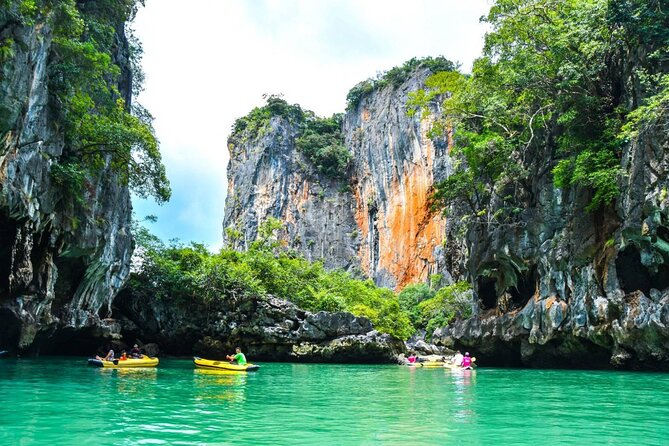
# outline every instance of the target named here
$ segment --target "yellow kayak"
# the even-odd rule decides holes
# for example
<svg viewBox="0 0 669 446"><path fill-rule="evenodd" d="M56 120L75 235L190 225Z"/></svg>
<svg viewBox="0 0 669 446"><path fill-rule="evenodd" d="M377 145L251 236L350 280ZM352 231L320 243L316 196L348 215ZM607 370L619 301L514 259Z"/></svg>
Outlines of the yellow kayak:
<svg viewBox="0 0 669 446"><path fill-rule="evenodd" d="M420 366L425 367L431 368L432 367L440 367L438 368L444 367L444 364L446 364L442 361L425 361L419 363Z"/></svg>
<svg viewBox="0 0 669 446"><path fill-rule="evenodd" d="M475 367L474 363L476 360L476 358L472 356L472 366L464 368L460 366L455 365L450 362L438 361L426 361L411 363L406 366L413 367L436 368L446 368L458 370L471 370Z"/></svg>
<svg viewBox="0 0 669 446"><path fill-rule="evenodd" d="M448 363L446 363L445 362L444 367L448 368L452 370L474 370L474 366L472 365L473 366L464 367Z"/></svg>
<svg viewBox="0 0 669 446"><path fill-rule="evenodd" d="M197 367L205 369L216 370L222 370L242 372L257 371L261 366L249 363L245 365L240 365L231 363L226 361L222 361L210 360L197 357L194 357L194 363Z"/></svg>
<svg viewBox="0 0 669 446"><path fill-rule="evenodd" d="M151 357L144 355L140 358L129 358L124 360L116 359L110 361L95 359L88 359L88 365L107 368L126 368L149 367L156 367L159 363L159 358Z"/></svg>

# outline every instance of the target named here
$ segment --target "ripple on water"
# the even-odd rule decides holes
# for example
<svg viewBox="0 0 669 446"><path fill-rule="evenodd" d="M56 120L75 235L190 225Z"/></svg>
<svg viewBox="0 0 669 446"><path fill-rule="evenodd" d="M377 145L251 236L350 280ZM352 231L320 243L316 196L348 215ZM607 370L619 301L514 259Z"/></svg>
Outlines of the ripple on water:
<svg viewBox="0 0 669 446"><path fill-rule="evenodd" d="M520 445L563 444L669 444L669 376L661 374L574 371L483 369L465 374L439 369L427 370L388 366L265 364L257 374L215 374L194 370L191 361L163 360L159 368L133 372L87 368L82 360L58 359L0 361L0 393L4 398L0 410L0 444L97 444L102 434L106 443L122 445L141 444L284 444L391 445L417 441L421 444L516 444Z"/></svg>

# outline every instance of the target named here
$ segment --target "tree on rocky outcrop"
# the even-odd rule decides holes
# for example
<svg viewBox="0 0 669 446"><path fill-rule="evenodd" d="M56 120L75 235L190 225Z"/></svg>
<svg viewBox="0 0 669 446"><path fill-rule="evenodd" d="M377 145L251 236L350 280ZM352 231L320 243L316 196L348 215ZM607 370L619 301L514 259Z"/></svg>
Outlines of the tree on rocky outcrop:
<svg viewBox="0 0 669 446"><path fill-rule="evenodd" d="M591 191L590 211L611 205L619 193L620 153L626 135L621 129L631 111L665 88L661 80L666 74L669 12L659 2L594 0L590 1L524 0L498 0L484 19L493 29L486 37L484 55L475 62L472 75L433 76L427 83L428 88L415 96L414 106L421 107L436 96L443 97L444 121L456 127L454 154L460 161L460 169L438 186L434 198L439 207L447 208L457 202L467 202L470 214L475 221L500 224L514 222L521 208L532 204L531 183L533 178L552 168L556 186L561 188L578 187ZM634 54L641 58L631 74L614 65L621 54ZM620 86L634 82L634 93L629 97Z"/></svg>

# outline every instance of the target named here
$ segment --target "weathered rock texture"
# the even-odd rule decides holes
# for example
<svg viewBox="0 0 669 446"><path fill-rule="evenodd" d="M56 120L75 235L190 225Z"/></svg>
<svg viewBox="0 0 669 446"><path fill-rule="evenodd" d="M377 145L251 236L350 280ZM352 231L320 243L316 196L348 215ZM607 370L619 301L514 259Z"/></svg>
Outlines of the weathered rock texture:
<svg viewBox="0 0 669 446"><path fill-rule="evenodd" d="M523 205L525 209L516 223L508 225L481 225L469 227L465 240L448 239L447 246L456 248L464 244L468 249L446 254L467 269L462 275L474 283L479 303L475 317L435 332L433 341L449 346L463 346L476 351L481 364L575 367L669 368L669 204L667 191L669 187L669 121L664 117L644 127L636 139L624 146L621 164L624 174L620 182L621 192L612 209L588 212L584 209L590 198L584 191L555 189L550 173L551 159L549 153L536 153L546 167L535 174ZM494 204L488 214L496 212Z"/></svg>
<svg viewBox="0 0 669 446"><path fill-rule="evenodd" d="M81 202L67 195L52 180L49 169L63 152L64 144L58 125L50 114L47 81L52 34L45 18L40 17L33 26L23 25L12 17L8 9L0 12L0 40L12 39L13 56L1 64L0 81L0 348L21 351L47 351L56 344L67 341L71 336L108 330L97 314L111 311L111 301L128 275L132 243L130 232L131 204L128 190L108 168L102 168L95 177L87 178ZM117 33L118 59L126 59L127 44L121 23ZM129 97L129 73L125 73L121 87L122 95Z"/></svg>
<svg viewBox="0 0 669 446"><path fill-rule="evenodd" d="M218 300L207 306L171 300L158 301L152 298L143 298L121 293L114 303L114 310L124 342L120 347L137 342L153 342L160 346L161 352L176 355L198 355L211 358L221 358L233 351L236 346L242 346L245 353L254 360L275 360L309 362L359 362L382 363L393 362L397 356L405 351L404 343L388 335L376 332L368 319L343 312L332 313L320 312L315 314L303 311L290 302L270 297L266 299L246 299L235 305L232 301Z"/></svg>
<svg viewBox="0 0 669 446"><path fill-rule="evenodd" d="M355 201L354 216L362 241L358 253L363 270L377 281L379 285L399 288L408 283L425 281L429 275L441 271L441 245L445 231L445 221L440 214L430 212L429 197L434 182L444 178L449 168L448 143L444 138L430 139L431 118L408 117L406 105L409 92L422 88L424 80L431 72L427 70L420 70L396 89L389 86L364 97L355 109L346 114L344 127L346 144L353 153L353 193Z"/></svg>
<svg viewBox="0 0 669 446"><path fill-rule="evenodd" d="M233 137L228 141L230 160L228 167L228 194L226 200L224 228L233 227L242 231L243 237L236 246L244 250L256 238L259 225L269 217L279 218L287 225L281 236L286 246L299 250L310 260L323 259L328 268L354 268L359 265L356 255L361 242L353 217L353 201L345 183L320 176L306 157L295 148L295 139L299 129L281 117L272 117L267 130L260 136L252 140L238 140Z"/></svg>
<svg viewBox="0 0 669 446"><path fill-rule="evenodd" d="M494 363L538 365L594 366L658 367L669 368L669 261L666 192L669 183L667 168L667 126L665 122L644 133L624 150L623 165L628 174L615 213L584 213L585 198L554 189L548 177L537 180L537 203L525 211L523 225L513 228L490 229L472 235L478 242L471 242L470 275L474 278L483 310L473 319L439 331L435 336L447 345L462 344L489 354ZM508 285L511 278L499 275L505 271L515 273L518 278L517 286ZM494 277L493 282L483 277L483 269L486 275Z"/></svg>
<svg viewBox="0 0 669 446"><path fill-rule="evenodd" d="M406 112L407 93L419 89L430 72L422 68L398 87L388 86L364 96L356 108L347 112L344 125L345 142L353 156L347 178L343 180L329 179L319 174L306 157L295 148L295 139L298 129L278 117L272 118L269 129L260 137L244 141L233 137L229 140L230 160L228 167L229 184L223 228L236 228L244 234L241 246L255 239L259 225L269 217L278 218L287 224L282 238L287 246L294 248L311 260L322 259L328 268L344 268L373 278L380 285L395 288L411 282L421 281L441 269L441 245L445 231L444 218L429 211L428 197L434 181L446 175L449 161L447 142L442 138L432 140L427 136L431 118L409 117Z"/></svg>
<svg viewBox="0 0 669 446"><path fill-rule="evenodd" d="M230 183L225 225L240 228L248 241L254 239L259 222L271 215L288 223L284 240L311 258L323 257L328 267L360 268L380 285L399 288L405 284L424 280L433 272L444 273L448 279L469 281L475 289L474 317L434 332L433 341L440 345L476 350L481 364L586 367L669 368L669 146L669 124L666 117L649 124L623 149L621 192L613 207L591 213L585 210L591 198L586 190L555 188L550 170L555 162L552 148L537 148L526 163L534 168L525 190L514 197L522 211L513 223L498 224L492 220L462 228L458 223L462 209L455 205L447 221L428 212L428 196L433 183L451 173L448 139L432 140L427 135L431 119L408 118L405 108L408 92L420 88L427 72L417 72L399 88L385 87L364 97L356 108L346 113L344 126L346 145L354 156L347 182L324 181L293 146L294 132L277 119L263 138L241 144L231 139ZM620 101L632 108L641 101L633 80L634 62L620 62L620 68L612 71L620 88ZM493 216L503 204L493 199L485 215Z"/></svg>

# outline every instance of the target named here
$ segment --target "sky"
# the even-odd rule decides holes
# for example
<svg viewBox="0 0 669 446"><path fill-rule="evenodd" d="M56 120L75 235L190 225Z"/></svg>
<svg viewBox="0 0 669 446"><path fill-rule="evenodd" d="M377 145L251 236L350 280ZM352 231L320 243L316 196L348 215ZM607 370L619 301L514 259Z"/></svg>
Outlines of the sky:
<svg viewBox="0 0 669 446"><path fill-rule="evenodd" d="M347 92L357 83L403 63L413 57L442 56L460 64L463 71L470 71L473 60L480 55L486 26L478 21L490 8L489 0L190 0L147 0L131 26L143 47L144 90L136 99L152 113L156 132L172 189L171 201L160 206L151 200L132 199L136 218L141 220L148 215L157 215L158 221L147 225L154 234L165 240L177 239L202 243L215 251L222 245L222 225L227 187L226 171L228 160L227 139L235 119L244 116L254 107L264 105L263 94L283 94L284 99L324 117L345 110Z"/></svg>

